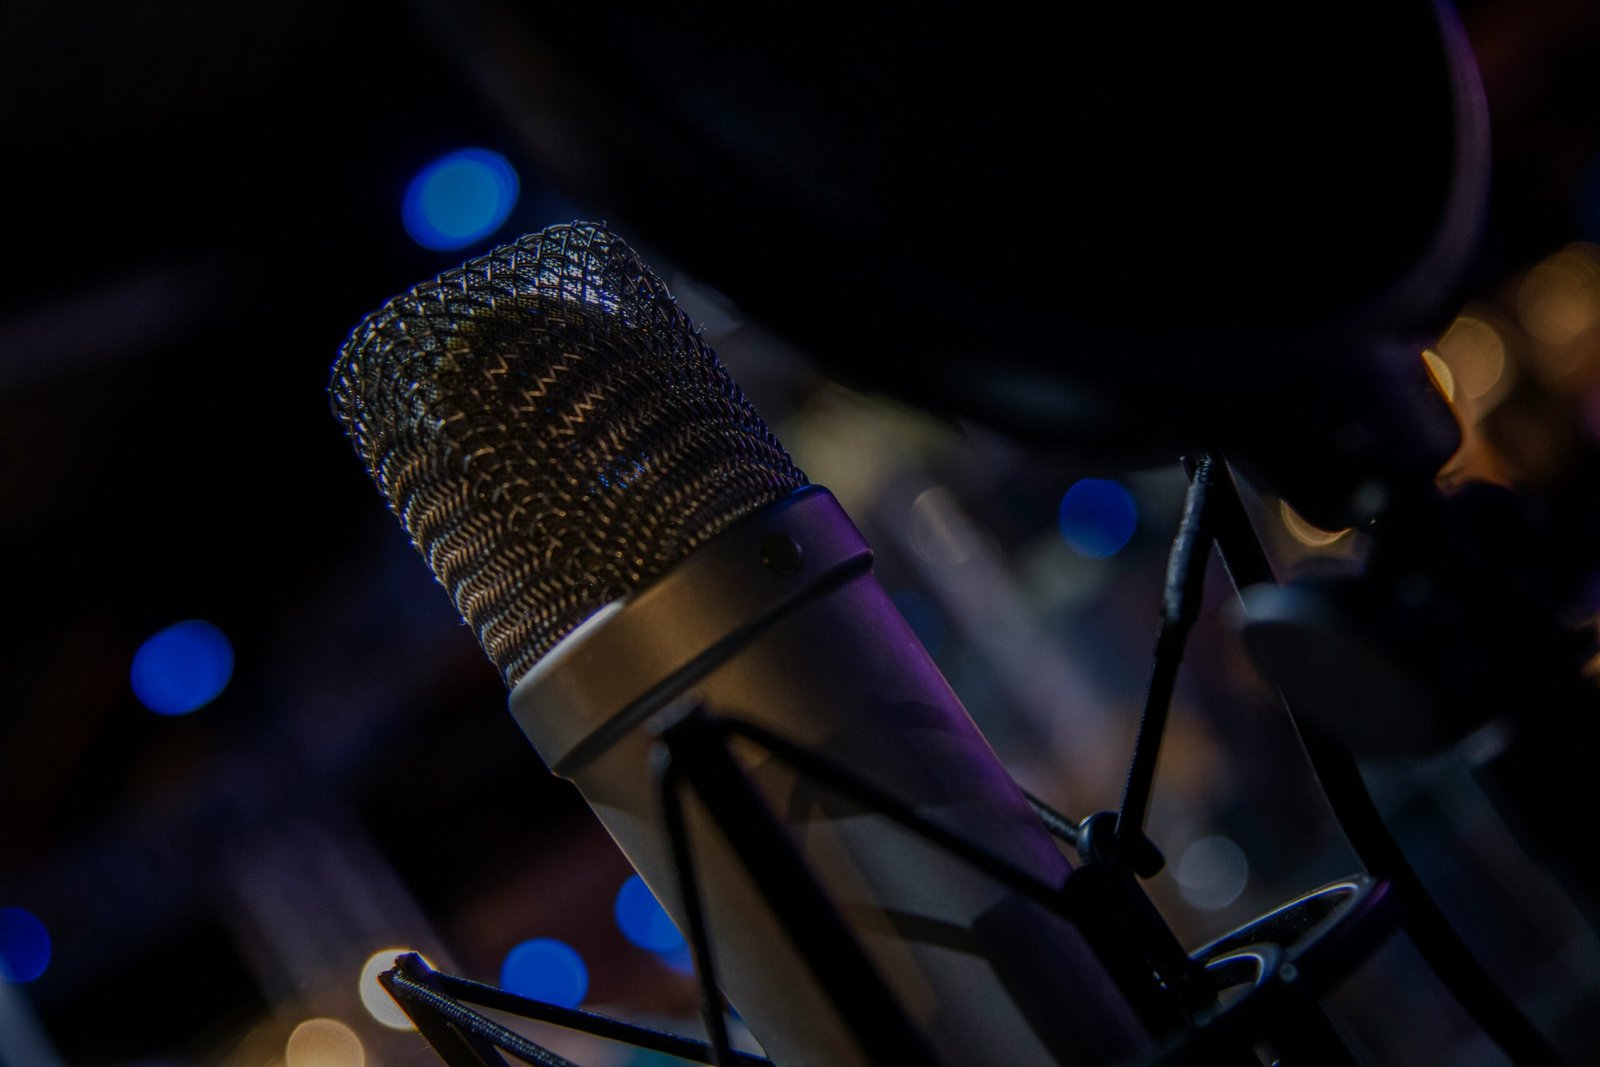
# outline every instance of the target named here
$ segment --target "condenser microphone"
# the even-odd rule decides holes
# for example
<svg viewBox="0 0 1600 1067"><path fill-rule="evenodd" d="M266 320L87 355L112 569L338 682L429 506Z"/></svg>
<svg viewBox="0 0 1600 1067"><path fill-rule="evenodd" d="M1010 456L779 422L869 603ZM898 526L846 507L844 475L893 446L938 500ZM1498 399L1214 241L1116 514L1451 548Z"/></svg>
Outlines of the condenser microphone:
<svg viewBox="0 0 1600 1067"><path fill-rule="evenodd" d="M871 573L871 551L829 493L808 483L661 283L622 241L598 226L576 223L527 236L399 295L358 325L336 361L331 388L334 409L387 501L510 687L513 714L548 766L574 784L681 928L687 926L661 793L655 782L657 719L687 697L827 760L1049 886L1063 886L1071 868ZM776 1064L827 1067L875 1063L1104 1064L1149 1046L1146 1031L1076 927L874 811L843 800L754 746L729 749L916 1031L920 1047L898 1060L863 1046L862 1027L842 1015L827 972L797 944L703 807L683 809L713 958L726 995Z"/></svg>

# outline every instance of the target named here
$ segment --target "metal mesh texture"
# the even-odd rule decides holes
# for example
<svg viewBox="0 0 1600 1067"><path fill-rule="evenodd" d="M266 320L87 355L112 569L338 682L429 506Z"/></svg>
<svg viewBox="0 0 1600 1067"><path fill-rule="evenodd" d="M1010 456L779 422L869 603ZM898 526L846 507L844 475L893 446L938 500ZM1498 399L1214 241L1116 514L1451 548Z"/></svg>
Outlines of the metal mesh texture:
<svg viewBox="0 0 1600 1067"><path fill-rule="evenodd" d="M664 286L620 239L594 224L572 223L523 237L395 297L357 326L335 361L330 388L333 408L386 500L510 686L539 658L596 610L644 586L735 521L807 482Z"/></svg>

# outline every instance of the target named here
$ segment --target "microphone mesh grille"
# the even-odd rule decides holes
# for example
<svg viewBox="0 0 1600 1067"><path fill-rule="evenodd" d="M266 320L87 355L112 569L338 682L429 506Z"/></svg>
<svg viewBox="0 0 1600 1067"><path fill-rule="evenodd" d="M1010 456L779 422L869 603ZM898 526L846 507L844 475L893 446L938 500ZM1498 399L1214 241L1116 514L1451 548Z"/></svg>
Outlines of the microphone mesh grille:
<svg viewBox="0 0 1600 1067"><path fill-rule="evenodd" d="M620 239L593 224L572 223L523 237L395 297L356 327L334 365L330 390L333 408L381 492L509 685L514 685L538 658L598 609L642 587L737 520L807 482L664 286Z"/></svg>

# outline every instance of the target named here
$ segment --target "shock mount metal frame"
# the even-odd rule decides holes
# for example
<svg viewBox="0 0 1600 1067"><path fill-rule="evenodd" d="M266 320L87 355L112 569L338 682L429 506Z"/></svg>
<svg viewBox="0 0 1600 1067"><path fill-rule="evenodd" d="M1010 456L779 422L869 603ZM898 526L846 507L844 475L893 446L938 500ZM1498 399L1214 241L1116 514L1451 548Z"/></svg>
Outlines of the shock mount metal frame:
<svg viewBox="0 0 1600 1067"><path fill-rule="evenodd" d="M685 793L695 796L814 975L868 1062L892 1067L943 1062L911 1021L729 748L734 740L758 747L802 777L903 827L1076 926L1158 1044L1145 1065L1258 1064L1256 1050L1264 1047L1281 1067L1347 1067L1357 1062L1318 1002L1397 930L1405 932L1444 986L1511 1060L1518 1064L1558 1064L1561 1057L1472 954L1421 882L1384 822L1349 749L1288 712L1333 811L1367 871L1300 897L1192 953L1184 950L1138 883L1160 871L1164 860L1144 831L1160 747L1185 646L1201 606L1205 573L1214 546L1237 590L1275 580L1222 456L1208 452L1184 463L1191 482L1168 562L1151 678L1119 812L1099 812L1077 824L1029 796L1046 829L1078 852L1082 862L1061 886L1048 885L914 810L858 776L760 726L702 705L685 705L662 731L658 778L708 1040L697 1040L531 999L431 969L413 953L379 978L448 1067L504 1067L503 1051L540 1067L578 1066L473 1009L474 1005L718 1067L755 1067L772 1061L732 1048L684 813Z"/></svg>

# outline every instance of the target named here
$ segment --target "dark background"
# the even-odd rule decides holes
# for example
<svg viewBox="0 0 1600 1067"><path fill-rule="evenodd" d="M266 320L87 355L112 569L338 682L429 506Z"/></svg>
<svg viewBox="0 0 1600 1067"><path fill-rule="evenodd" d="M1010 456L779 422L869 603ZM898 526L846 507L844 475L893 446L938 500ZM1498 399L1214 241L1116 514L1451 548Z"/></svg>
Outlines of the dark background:
<svg viewBox="0 0 1600 1067"><path fill-rule="evenodd" d="M668 226L634 225L604 193L649 175L575 184L485 73L506 58L472 53L485 38L444 30L453 14L436 5L157 2L84 10L23 0L0 8L5 290L0 291L0 558L7 562L0 667L0 904L34 911L54 938L50 967L36 982L4 988L12 1018L37 1024L0 1033L0 1061L46 1054L78 1064L271 1064L302 1019L336 1016L362 1035L369 1063L429 1063L417 1037L379 1029L355 1000L355 974L374 950L417 946L438 964L492 982L506 949L529 936L562 937L589 959L591 1004L688 1027L694 998L685 977L622 940L608 909L628 869L568 786L549 777L503 710L504 688L381 504L326 409L327 366L351 325L385 298L462 258L417 247L400 226L399 197L420 166L456 146L492 147L517 165L523 188L510 221L483 245L575 216L608 219L658 266L814 480L833 486L880 549L880 571L1018 777L1076 813L1111 804L1137 708L1163 553L1181 495L1181 477L1117 442L1078 439L1071 450L1028 450L994 432L848 391L811 363L785 323L757 323L718 293L738 280L682 273L716 258ZM1580 430L1600 353L1593 322L1575 342L1579 370L1552 380L1517 317L1524 273L1575 240L1600 241L1600 20L1588 3L1478 1L1462 10L1494 120L1489 230L1461 291ZM1197 841L1226 835L1250 858L1249 883L1223 903L1164 874L1154 891L1193 943L1294 893L1355 869L1267 693L1212 609L1201 628L1164 767L1155 833L1172 858ZM1571 1026L1600 965L1571 913L1509 874L1527 867L1451 783L1408 779L1391 794L1399 819L1414 818L1433 873L1460 891L1466 915L1540 914L1494 927L1523 993L1553 1027ZM1379 1062L1495 1062L1400 948L1372 964L1342 1001L1343 1023ZM227 632L238 660L227 691L195 715L164 719L142 709L127 684L133 652L155 630L197 616ZM1054 532L1060 494L1082 475L1121 477L1142 506L1134 542L1108 561L1080 558ZM1351 536L1315 551L1282 529L1275 499L1261 499L1262 518L1284 567L1359 555ZM1506 481L1541 443L1537 425L1506 429L1476 459ZM529 13L487 5L473 18L526 27ZM584 1046L584 1063L648 1062ZM1400 988L1414 1009L1384 1010Z"/></svg>

